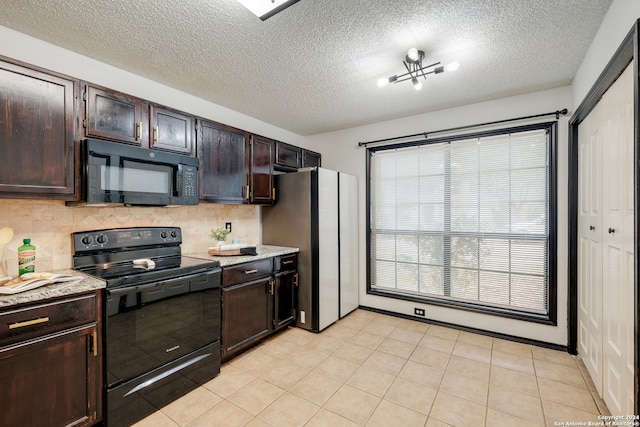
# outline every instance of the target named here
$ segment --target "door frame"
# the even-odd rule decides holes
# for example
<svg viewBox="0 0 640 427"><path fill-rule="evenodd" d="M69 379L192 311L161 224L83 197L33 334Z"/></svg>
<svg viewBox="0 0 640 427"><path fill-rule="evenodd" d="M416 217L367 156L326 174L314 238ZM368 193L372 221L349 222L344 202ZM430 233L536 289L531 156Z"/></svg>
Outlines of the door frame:
<svg viewBox="0 0 640 427"><path fill-rule="evenodd" d="M633 63L634 89L634 216L634 310L634 390L636 414L640 413L639 357L640 307L640 292L638 284L640 214L640 190L639 186L640 168L640 79L639 72L640 50L640 18L633 26L569 121L569 133L568 196L569 200L568 219L569 223L568 232L569 251L568 256L568 351L572 354L577 354L578 312L578 195L579 188L578 159L578 129L580 124L596 106L605 92L609 89L630 63Z"/></svg>

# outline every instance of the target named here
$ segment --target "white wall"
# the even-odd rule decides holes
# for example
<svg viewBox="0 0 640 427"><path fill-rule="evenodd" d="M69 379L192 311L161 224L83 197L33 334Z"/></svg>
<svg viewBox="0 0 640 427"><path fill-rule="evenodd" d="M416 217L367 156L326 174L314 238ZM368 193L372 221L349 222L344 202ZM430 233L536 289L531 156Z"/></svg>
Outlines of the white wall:
<svg viewBox="0 0 640 427"><path fill-rule="evenodd" d="M359 296L361 305L413 316L415 306L425 308L428 319L466 326L563 345L567 344L567 174L568 116L559 119L558 158L558 261L557 279L558 283L558 325L554 327L441 307L416 304L416 303L366 294L366 205L365 201L366 183L365 169L366 149L357 147L358 142L436 130L447 128L544 113L568 108L571 115L571 87L555 89L409 117L328 133L320 134L305 138L305 144L308 148L323 153L322 166L356 175L359 180L359 207L360 289ZM553 115L536 121L556 120ZM513 122L513 125L533 122Z"/></svg>
<svg viewBox="0 0 640 427"><path fill-rule="evenodd" d="M569 108L569 115L559 120L558 185L558 327L549 327L437 307L426 306L427 318L565 345L567 341L567 147L568 138L567 131L568 118L582 101L628 32L640 16L640 0L613 0L611 5L574 79L572 86L446 110L317 135L305 138L305 147L323 153L323 166L353 174L359 177L360 235L360 304L376 308L412 315L415 303L366 295L366 238L364 226L366 222L365 186L365 166L366 150L357 146L357 142L384 138L539 113L564 108Z"/></svg>
<svg viewBox="0 0 640 427"><path fill-rule="evenodd" d="M623 40L640 16L640 0L613 0L611 5L587 53L580 66L572 84L573 92L573 105L577 108L597 79Z"/></svg>
<svg viewBox="0 0 640 427"><path fill-rule="evenodd" d="M204 100L153 81L81 55L4 27L0 26L0 55L15 59L53 71L103 86L151 101L254 133L301 146L304 139L299 135L219 105Z"/></svg>

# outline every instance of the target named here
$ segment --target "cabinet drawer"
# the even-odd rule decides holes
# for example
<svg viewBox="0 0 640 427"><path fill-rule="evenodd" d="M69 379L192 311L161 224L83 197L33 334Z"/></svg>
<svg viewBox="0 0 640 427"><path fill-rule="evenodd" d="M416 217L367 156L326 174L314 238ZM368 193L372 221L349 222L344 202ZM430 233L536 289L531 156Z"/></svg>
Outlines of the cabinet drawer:
<svg viewBox="0 0 640 427"><path fill-rule="evenodd" d="M283 271L296 270L297 268L297 254L293 253L295 254L290 254L286 255L278 256L274 258L274 272L279 272Z"/></svg>
<svg viewBox="0 0 640 427"><path fill-rule="evenodd" d="M72 298L28 306L13 310L8 310L0 313L0 345L5 345L19 340L23 340L55 332L64 329L96 321L97 317L97 295L93 293Z"/></svg>
<svg viewBox="0 0 640 427"><path fill-rule="evenodd" d="M257 278L272 274L272 257L251 262L244 263L230 267L225 267L223 270L223 286L227 286L239 283L250 281Z"/></svg>

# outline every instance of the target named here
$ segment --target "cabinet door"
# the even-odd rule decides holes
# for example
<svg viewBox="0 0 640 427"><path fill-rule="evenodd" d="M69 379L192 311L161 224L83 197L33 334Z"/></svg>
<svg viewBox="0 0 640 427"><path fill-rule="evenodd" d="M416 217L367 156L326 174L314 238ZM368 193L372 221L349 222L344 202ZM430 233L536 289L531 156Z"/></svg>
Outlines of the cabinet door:
<svg viewBox="0 0 640 427"><path fill-rule="evenodd" d="M288 325L294 321L295 317L295 302L294 293L298 278L296 272L289 272L275 277L274 294L274 332Z"/></svg>
<svg viewBox="0 0 640 427"><path fill-rule="evenodd" d="M142 146L147 146L148 136L148 112L143 100L123 94L86 85L84 96L86 106L86 114L84 123L86 136L107 139Z"/></svg>
<svg viewBox="0 0 640 427"><path fill-rule="evenodd" d="M156 106L150 106L151 128L152 137L151 140L151 148L161 149L173 151L190 155L194 155L193 133L195 120L192 116L176 111Z"/></svg>
<svg viewBox="0 0 640 427"><path fill-rule="evenodd" d="M39 197L71 200L75 199L76 190L75 181L75 97L77 82L60 76L51 75L7 62L0 61L0 150L3 161L0 170L0 195L10 197Z"/></svg>
<svg viewBox="0 0 640 427"><path fill-rule="evenodd" d="M307 150L303 150L302 168L303 167L321 167L321 154L311 151Z"/></svg>
<svg viewBox="0 0 640 427"><path fill-rule="evenodd" d="M271 306L271 296L270 291L271 281L269 277L222 288L222 333L223 359L248 347L271 333L271 321L272 317Z"/></svg>
<svg viewBox="0 0 640 427"><path fill-rule="evenodd" d="M251 147L250 187L251 189L251 202L257 204L271 204L275 198L273 182L274 152L274 141L254 135L252 138Z"/></svg>
<svg viewBox="0 0 640 427"><path fill-rule="evenodd" d="M97 342L96 324L77 328L40 338L0 348L0 399L3 408L0 412L0 426L77 426L90 425L97 421L97 405L100 385L98 356L94 352L94 346Z"/></svg>
<svg viewBox="0 0 640 427"><path fill-rule="evenodd" d="M198 126L197 145L197 155L199 159L200 189L200 199L213 202L226 203L243 203L249 200L246 196L248 185L248 165L246 133L210 122L200 121Z"/></svg>
<svg viewBox="0 0 640 427"><path fill-rule="evenodd" d="M276 165L287 168L297 169L301 167L302 163L302 149L298 147L277 141L276 144L276 150L275 161Z"/></svg>

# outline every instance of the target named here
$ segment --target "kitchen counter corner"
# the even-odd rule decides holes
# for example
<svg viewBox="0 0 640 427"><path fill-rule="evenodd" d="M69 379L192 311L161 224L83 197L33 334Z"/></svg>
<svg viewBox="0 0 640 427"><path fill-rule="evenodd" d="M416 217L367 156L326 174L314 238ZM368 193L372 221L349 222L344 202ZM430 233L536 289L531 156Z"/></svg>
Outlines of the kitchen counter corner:
<svg viewBox="0 0 640 427"><path fill-rule="evenodd" d="M208 252L201 252L185 254L183 255L186 256L203 259L219 261L221 267L225 267L266 258L295 253L299 252L299 248L268 245L255 245L256 249L257 255L217 256L208 255Z"/></svg>
<svg viewBox="0 0 640 427"><path fill-rule="evenodd" d="M54 273L67 275L82 276L83 280L69 282L55 283L43 286L27 291L9 295L0 295L0 308L3 308L36 302L49 299L84 293L104 288L106 287L106 282L102 280L71 269L54 271Z"/></svg>

